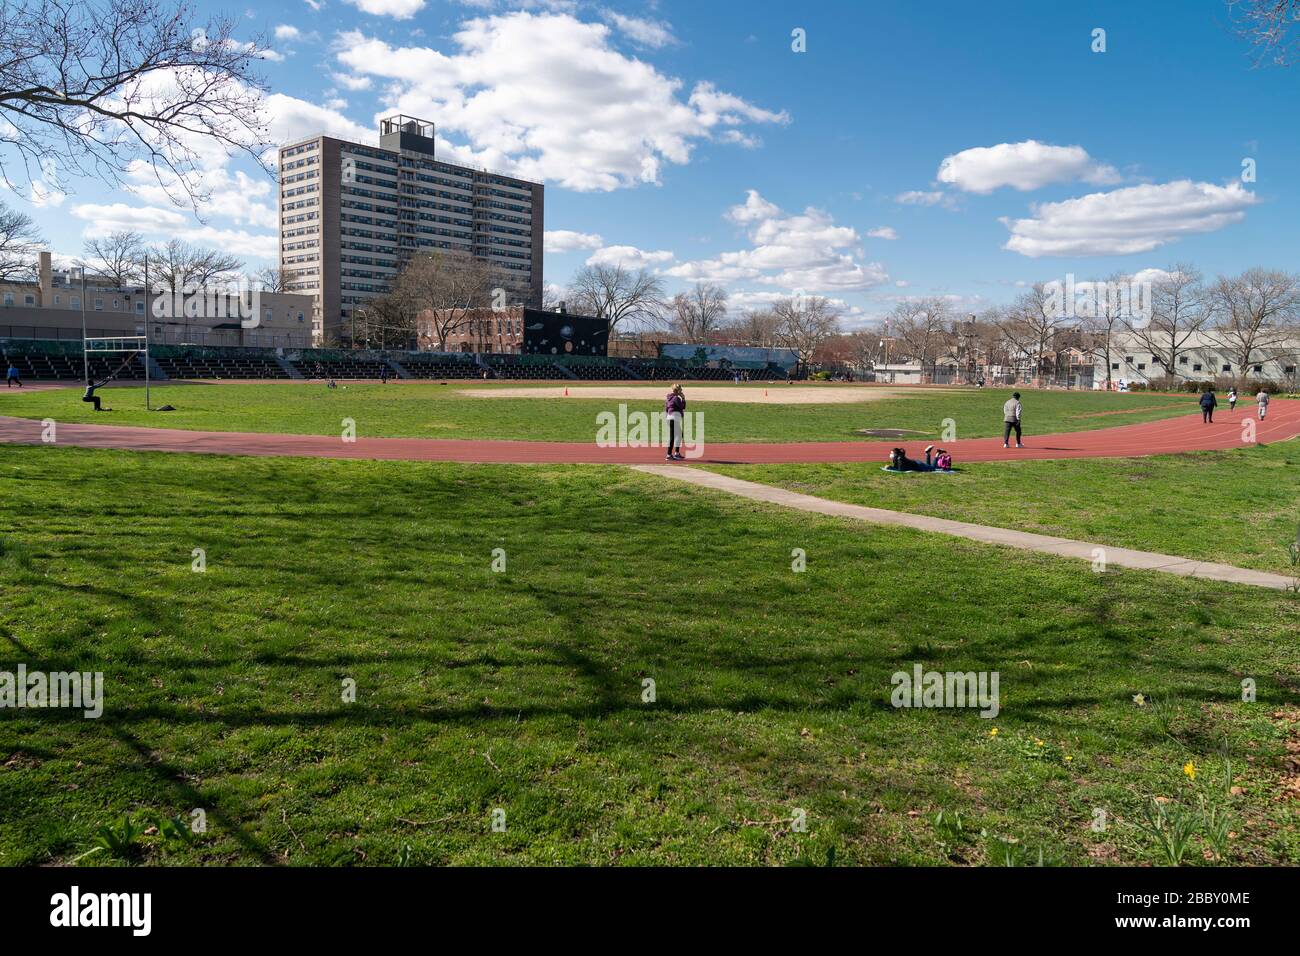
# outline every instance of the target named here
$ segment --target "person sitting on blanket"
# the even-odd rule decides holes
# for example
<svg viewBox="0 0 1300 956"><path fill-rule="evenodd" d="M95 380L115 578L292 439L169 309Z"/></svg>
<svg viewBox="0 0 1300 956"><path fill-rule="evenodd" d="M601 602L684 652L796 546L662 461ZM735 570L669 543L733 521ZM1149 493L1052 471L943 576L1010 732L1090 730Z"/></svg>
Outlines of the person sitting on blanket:
<svg viewBox="0 0 1300 956"><path fill-rule="evenodd" d="M946 450L940 449L937 455L934 455L934 445L928 445L925 450L925 462L910 459L906 454L905 449L896 447L891 452L889 458L889 467L894 470L904 472L915 471L920 472L951 471L952 457Z"/></svg>

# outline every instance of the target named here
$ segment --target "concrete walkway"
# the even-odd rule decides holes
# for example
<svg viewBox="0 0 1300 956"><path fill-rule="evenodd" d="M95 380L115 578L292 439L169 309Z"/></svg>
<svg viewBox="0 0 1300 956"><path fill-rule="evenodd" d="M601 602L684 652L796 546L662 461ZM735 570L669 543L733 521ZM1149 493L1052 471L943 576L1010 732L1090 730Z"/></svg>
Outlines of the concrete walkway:
<svg viewBox="0 0 1300 956"><path fill-rule="evenodd" d="M833 501L679 465L635 465L634 470L725 492L749 499L814 513L950 535L980 542L1093 562L1099 556L1093 552L1100 548L1107 566L1145 570L1281 590L1290 588L1294 582L1290 577L1227 565L1019 531Z"/></svg>

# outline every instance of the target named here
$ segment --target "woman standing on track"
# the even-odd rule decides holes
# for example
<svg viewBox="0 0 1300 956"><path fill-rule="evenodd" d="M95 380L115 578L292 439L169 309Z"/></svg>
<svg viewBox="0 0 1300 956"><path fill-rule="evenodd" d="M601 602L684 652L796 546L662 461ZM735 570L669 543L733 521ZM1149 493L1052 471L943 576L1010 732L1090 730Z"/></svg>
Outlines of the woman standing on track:
<svg viewBox="0 0 1300 956"><path fill-rule="evenodd" d="M686 403L682 386L678 384L674 384L665 399L665 414L668 430L668 443L666 460L684 460L684 456L681 452L683 441L683 426Z"/></svg>

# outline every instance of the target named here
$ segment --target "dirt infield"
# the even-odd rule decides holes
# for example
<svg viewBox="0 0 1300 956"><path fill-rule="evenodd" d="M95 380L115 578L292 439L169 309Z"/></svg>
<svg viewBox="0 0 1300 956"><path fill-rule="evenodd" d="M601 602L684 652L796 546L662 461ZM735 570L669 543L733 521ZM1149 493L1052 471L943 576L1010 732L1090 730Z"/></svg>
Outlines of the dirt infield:
<svg viewBox="0 0 1300 956"><path fill-rule="evenodd" d="M326 436L197 431L64 423L57 425L57 445L79 447L264 456L292 456L355 459L475 462L480 463L577 463L640 464L663 461L662 448L602 448L593 443L377 438L358 437L353 443ZM1203 424L1199 414L1083 432L1025 436L1025 449L1003 449L998 438L968 439L945 443L959 464L970 462L1143 456L1201 450L1218 450L1244 447L1246 420L1253 420L1253 410L1248 407L1211 425ZM708 443L690 463L774 463L883 462L892 446L901 444L914 456L920 456L925 440L898 441L814 442L782 444ZM1254 440L1264 443L1288 440L1300 435L1300 400L1275 399L1265 422L1256 424ZM42 421L0 416L0 443L42 445Z"/></svg>
<svg viewBox="0 0 1300 956"><path fill-rule="evenodd" d="M684 385L687 401L792 405L864 403L893 398L916 397L917 389L881 387L848 388L835 386L786 385L782 383L720 386L697 385L688 383ZM569 398L662 401L673 383L665 383L652 385L641 384L588 386L576 384L569 385L527 386L482 389L460 389L458 394L478 398L564 398L567 389Z"/></svg>

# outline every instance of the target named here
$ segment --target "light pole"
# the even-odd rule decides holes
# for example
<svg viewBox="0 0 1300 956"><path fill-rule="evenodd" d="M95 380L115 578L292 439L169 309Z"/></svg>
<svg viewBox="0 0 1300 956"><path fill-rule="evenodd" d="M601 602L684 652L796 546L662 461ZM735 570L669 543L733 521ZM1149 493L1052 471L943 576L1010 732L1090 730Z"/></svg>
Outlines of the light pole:
<svg viewBox="0 0 1300 956"><path fill-rule="evenodd" d="M88 367L88 354L86 350L86 340L87 334L86 321L85 298L86 292L84 264L79 267L81 283L81 294L80 298L81 308L81 314L83 337L83 373L88 385L90 380L90 375Z"/></svg>

